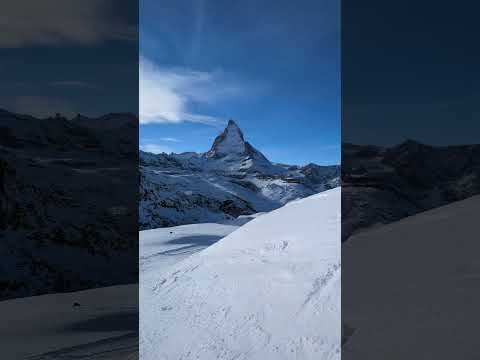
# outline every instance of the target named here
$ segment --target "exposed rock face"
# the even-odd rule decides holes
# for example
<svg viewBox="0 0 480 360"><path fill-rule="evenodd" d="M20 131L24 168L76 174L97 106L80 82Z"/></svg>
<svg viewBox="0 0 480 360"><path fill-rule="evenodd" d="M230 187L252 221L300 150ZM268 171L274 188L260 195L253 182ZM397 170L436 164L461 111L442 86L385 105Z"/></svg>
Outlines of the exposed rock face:
<svg viewBox="0 0 480 360"><path fill-rule="evenodd" d="M243 157L270 164L268 160L261 152L257 150L249 143L244 140L244 137L242 132L238 126L233 120L229 120L226 128L215 140L210 150L204 155L208 158L214 158L218 159L223 158L239 158Z"/></svg>
<svg viewBox="0 0 480 360"><path fill-rule="evenodd" d="M137 117L127 114L110 114L97 119L80 117L70 120L60 117L41 119L0 110L0 241L0 255L4 260L0 266L0 299L21 296L35 295L48 292L71 291L92 287L137 281L136 269L137 257L137 194L133 191L138 185L137 158L138 141L135 129L138 125ZM87 264L90 272L84 271Z"/></svg>
<svg viewBox="0 0 480 360"><path fill-rule="evenodd" d="M231 119L223 132L215 139L213 144L210 150L206 154L207 157L212 157L219 158L224 157L230 155L245 155L246 149L246 143L242 132L236 123Z"/></svg>
<svg viewBox="0 0 480 360"><path fill-rule="evenodd" d="M265 156L246 141L242 132L236 123L231 120L225 129L215 140L210 150L205 153L161 154L156 155L140 152L140 228L144 229L200 222L216 222L258 212L269 211L281 206L291 200L304 197L339 185L340 166L320 166L313 164L302 167L271 163Z"/></svg>
<svg viewBox="0 0 480 360"><path fill-rule="evenodd" d="M408 140L391 148L364 145L342 144L342 237L344 241L356 230L378 224L385 224L430 209L469 197L480 193L480 145L432 147L412 140Z"/></svg>

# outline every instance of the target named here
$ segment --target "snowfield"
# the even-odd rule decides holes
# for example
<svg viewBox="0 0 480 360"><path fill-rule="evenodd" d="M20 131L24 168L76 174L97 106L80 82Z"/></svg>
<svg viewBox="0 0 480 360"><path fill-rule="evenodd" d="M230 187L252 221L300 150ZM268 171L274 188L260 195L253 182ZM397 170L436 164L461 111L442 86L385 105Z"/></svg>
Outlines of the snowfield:
<svg viewBox="0 0 480 360"><path fill-rule="evenodd" d="M165 271L168 267L213 244L238 228L238 226L209 223L203 224L193 224L167 228L163 228L141 231L139 236L140 244L139 250L140 254L139 266L140 274L140 289L142 295L145 291L145 297L150 296L148 290L151 284L155 282L159 274Z"/></svg>
<svg viewBox="0 0 480 360"><path fill-rule="evenodd" d="M342 350L342 359L396 360L411 359L451 359L474 360L479 359L478 332L479 318L477 314L480 301L480 244L478 240L480 204L480 195L412 216L387 225L357 233L342 245L343 277L342 321L351 331Z"/></svg>
<svg viewBox="0 0 480 360"><path fill-rule="evenodd" d="M131 284L100 288L68 293L52 294L9 300L0 302L0 318L1 359L51 360L56 359L74 359L131 360L138 359L138 284ZM73 306L76 302L80 306Z"/></svg>
<svg viewBox="0 0 480 360"><path fill-rule="evenodd" d="M232 220L226 220L223 224L213 223L207 223L184 225L174 227L153 229L149 230L139 231L139 238L140 244L139 251L140 259L139 264L141 277L145 277L163 270L168 266L174 264L195 253L208 247L229 234L235 230L240 226L257 217L263 215L263 213L256 213L256 214L240 216L236 219Z"/></svg>
<svg viewBox="0 0 480 360"><path fill-rule="evenodd" d="M156 254L154 239L143 236L140 242L141 266L140 288L140 358L144 360L234 359L267 360L298 359L307 360L340 359L341 320L340 315L341 270L340 261L340 187L287 204L281 208L256 218L207 248L180 261L167 264L161 261L159 267L147 262L145 256ZM166 239L158 239L162 251ZM217 228L216 236L221 236L222 228ZM178 232L178 226L167 231Z"/></svg>

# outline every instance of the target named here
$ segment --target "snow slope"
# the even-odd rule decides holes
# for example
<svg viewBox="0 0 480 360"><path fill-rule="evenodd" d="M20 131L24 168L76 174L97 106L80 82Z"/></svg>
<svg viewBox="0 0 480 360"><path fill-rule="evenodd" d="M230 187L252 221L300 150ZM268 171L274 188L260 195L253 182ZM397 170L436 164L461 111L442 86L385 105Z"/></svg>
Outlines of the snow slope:
<svg viewBox="0 0 480 360"><path fill-rule="evenodd" d="M229 220L222 224L216 223L207 223L183 225L174 227L162 228L140 231L139 234L139 257L140 276L145 277L152 273L155 275L169 265L174 264L195 253L202 250L218 241L249 221L264 214L263 213L251 214L253 215L240 216L234 220Z"/></svg>
<svg viewBox="0 0 480 360"><path fill-rule="evenodd" d="M340 187L287 204L281 208L256 218L213 245L158 273L141 284L140 311L140 356L142 360L171 359L249 359L253 360L312 359L340 359Z"/></svg>
<svg viewBox="0 0 480 360"><path fill-rule="evenodd" d="M138 360L138 298L137 284L106 287L82 291L58 294L52 294L2 301L0 303L0 327L1 359L23 359L36 360L69 359ZM72 306L78 302L80 306Z"/></svg>
<svg viewBox="0 0 480 360"><path fill-rule="evenodd" d="M238 228L236 225L230 225L210 223L198 224L185 225L174 227L146 230L139 232L140 252L139 266L140 272L140 285L141 291L151 282L148 279L152 277L156 278L159 272L165 271L166 268L211 245L218 241Z"/></svg>
<svg viewBox="0 0 480 360"><path fill-rule="evenodd" d="M342 321L351 329L350 336L342 350L342 359L400 360L407 359L451 359L474 360L479 358L478 333L479 318L477 314L480 301L480 243L478 239L479 229L480 195L418 214L387 225L357 233L342 245Z"/></svg>

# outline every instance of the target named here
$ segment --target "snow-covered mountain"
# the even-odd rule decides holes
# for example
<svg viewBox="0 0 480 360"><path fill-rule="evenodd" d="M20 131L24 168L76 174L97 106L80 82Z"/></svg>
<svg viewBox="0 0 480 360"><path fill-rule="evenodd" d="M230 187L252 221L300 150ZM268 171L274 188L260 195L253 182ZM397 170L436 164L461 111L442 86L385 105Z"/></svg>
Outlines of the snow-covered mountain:
<svg viewBox="0 0 480 360"><path fill-rule="evenodd" d="M200 222L216 222L258 212L270 211L281 206L294 199L302 198L335 187L339 185L340 166L320 166L312 164L303 167L272 163L259 151L246 141L242 132L235 122L230 120L226 128L215 140L210 150L205 153L160 154L156 155L140 151L140 229L146 229Z"/></svg>
<svg viewBox="0 0 480 360"><path fill-rule="evenodd" d="M137 192L131 190L138 188L138 119L130 114L111 114L96 118L77 117L70 120L60 116L42 119L0 110L0 255L3 260L0 266L0 299L54 292L70 291L136 281L137 246ZM87 263L89 271L84 270Z"/></svg>
<svg viewBox="0 0 480 360"><path fill-rule="evenodd" d="M257 217L207 248L169 266L165 261L150 261L148 254L156 256L154 238L148 239L146 248L141 240L140 251L142 255L140 285L140 356L142 360L168 359L201 360L221 359L268 360L283 360L298 359L307 360L340 359L340 307L341 278L340 251L340 188L335 188L288 204L267 214ZM171 228L166 239L157 239L161 247L200 242L204 237L200 233L195 237L192 230L207 234L208 241L216 241L216 237L231 230L216 224L203 224L202 227L194 225ZM147 237L167 234L150 230ZM183 257L180 249L176 248L176 255Z"/></svg>
<svg viewBox="0 0 480 360"><path fill-rule="evenodd" d="M357 230L374 225L390 223L411 215L467 198L480 193L480 145L442 146L430 146L412 140L408 140L398 145L390 147L366 145L342 144L342 237L344 241Z"/></svg>

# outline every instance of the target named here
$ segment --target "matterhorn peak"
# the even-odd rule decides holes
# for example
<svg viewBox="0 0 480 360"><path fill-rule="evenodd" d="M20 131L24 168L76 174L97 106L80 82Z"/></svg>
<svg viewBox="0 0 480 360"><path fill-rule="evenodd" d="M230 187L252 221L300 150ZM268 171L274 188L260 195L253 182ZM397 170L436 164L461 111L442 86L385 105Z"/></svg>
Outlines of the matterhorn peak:
<svg viewBox="0 0 480 360"><path fill-rule="evenodd" d="M240 130L238 126L234 120L233 119L229 119L227 126L228 127L235 127L239 130Z"/></svg>
<svg viewBox="0 0 480 360"><path fill-rule="evenodd" d="M229 120L227 126L221 134L217 136L211 148L207 153L207 157L222 157L227 155L238 154L244 154L246 150L246 143L242 132L238 126L233 120Z"/></svg>

